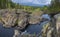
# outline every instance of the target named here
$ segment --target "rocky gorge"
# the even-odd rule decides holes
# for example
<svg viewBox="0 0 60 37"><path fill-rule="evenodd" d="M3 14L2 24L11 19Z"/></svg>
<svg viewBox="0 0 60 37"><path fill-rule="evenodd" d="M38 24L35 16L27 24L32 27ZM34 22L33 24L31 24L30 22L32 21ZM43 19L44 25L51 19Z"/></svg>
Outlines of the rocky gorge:
<svg viewBox="0 0 60 37"><path fill-rule="evenodd" d="M59 33L60 34L60 14L56 14L56 15L54 15L54 17L51 17L50 15L47 14L44 14L44 12L43 11L41 11L37 13L37 12L31 13L19 9L12 9L12 10L9 10L9 9L2 9L2 10L0 10L0 23L1 23L2 27L0 28L0 31L2 31L2 32L0 32L1 34L0 37L5 37L5 36L2 36L3 34L2 32L4 32L4 31L8 31L8 34L10 32L11 35L11 32L12 32L12 35L9 36L9 35L6 35L6 37L60 37ZM1 29L1 28L3 28ZM3 31L3 30L5 30ZM9 30L10 29L10 30ZM12 30L12 31L11 30ZM10 32L11 31L11 32Z"/></svg>

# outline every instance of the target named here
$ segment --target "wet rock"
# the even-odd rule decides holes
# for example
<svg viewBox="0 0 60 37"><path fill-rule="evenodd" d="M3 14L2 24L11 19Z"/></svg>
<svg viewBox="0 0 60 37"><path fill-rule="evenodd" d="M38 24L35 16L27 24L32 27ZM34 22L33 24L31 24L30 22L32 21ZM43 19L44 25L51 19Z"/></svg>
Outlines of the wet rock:
<svg viewBox="0 0 60 37"><path fill-rule="evenodd" d="M14 34L13 37L21 37L21 32L18 30L14 30Z"/></svg>
<svg viewBox="0 0 60 37"><path fill-rule="evenodd" d="M30 15L30 19L29 22L30 24L37 24L37 23L40 23L41 19L42 19L41 16L43 13L42 11L39 12L37 11L37 12L34 12ZM38 13L37 13L38 12Z"/></svg>
<svg viewBox="0 0 60 37"><path fill-rule="evenodd" d="M60 37L60 14L56 14L54 17L54 19L56 19L55 23L56 21L55 25L56 24L57 36Z"/></svg>
<svg viewBox="0 0 60 37"><path fill-rule="evenodd" d="M12 9L12 11L6 10L4 12L4 9L1 13L1 17L3 17L1 19L3 23L3 26L7 28L9 28L15 25L16 20L17 20L15 12L14 13Z"/></svg>

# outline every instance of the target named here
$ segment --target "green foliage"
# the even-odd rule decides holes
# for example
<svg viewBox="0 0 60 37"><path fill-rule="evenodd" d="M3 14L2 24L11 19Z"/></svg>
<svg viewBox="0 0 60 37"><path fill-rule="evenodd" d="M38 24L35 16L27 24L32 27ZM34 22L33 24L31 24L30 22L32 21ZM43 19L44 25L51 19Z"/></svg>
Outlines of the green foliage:
<svg viewBox="0 0 60 37"><path fill-rule="evenodd" d="M0 9L12 8L15 8L16 5L17 8L17 5L10 0L0 0Z"/></svg>
<svg viewBox="0 0 60 37"><path fill-rule="evenodd" d="M52 0L51 3L51 4L48 9L49 9L49 12L52 13L60 12L60 0Z"/></svg>

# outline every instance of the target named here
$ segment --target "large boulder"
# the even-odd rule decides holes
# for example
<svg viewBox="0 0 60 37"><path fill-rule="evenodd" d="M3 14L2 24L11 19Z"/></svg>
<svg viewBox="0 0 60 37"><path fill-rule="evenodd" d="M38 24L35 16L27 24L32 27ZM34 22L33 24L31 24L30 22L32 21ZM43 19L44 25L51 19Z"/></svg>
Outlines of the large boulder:
<svg viewBox="0 0 60 37"><path fill-rule="evenodd" d="M29 19L28 21L29 18L29 13L23 11L17 10L17 16L18 20L17 18L18 24L17 22L18 26L18 29L24 29L28 24Z"/></svg>
<svg viewBox="0 0 60 37"><path fill-rule="evenodd" d="M36 11L38 12L33 12L30 16L29 24L30 23L31 24L35 24L40 23L41 19L42 20L41 16L43 13L41 10L40 12Z"/></svg>
<svg viewBox="0 0 60 37"><path fill-rule="evenodd" d="M60 14L56 14L54 17L54 19L56 20L55 23L56 21L55 25L56 23L56 28L58 37L60 37Z"/></svg>
<svg viewBox="0 0 60 37"><path fill-rule="evenodd" d="M3 24L3 26L7 28L16 27L17 25L17 29L21 29L25 28L28 23L29 13L23 11L19 9L15 10L17 9L8 10L10 9L3 10L5 9L1 10L0 9L0 14L1 18L0 19L2 20Z"/></svg>
<svg viewBox="0 0 60 37"><path fill-rule="evenodd" d="M9 28L15 25L16 20L17 20L15 12L12 10L11 11L7 10L2 10L1 15L1 19L3 23L3 26Z"/></svg>

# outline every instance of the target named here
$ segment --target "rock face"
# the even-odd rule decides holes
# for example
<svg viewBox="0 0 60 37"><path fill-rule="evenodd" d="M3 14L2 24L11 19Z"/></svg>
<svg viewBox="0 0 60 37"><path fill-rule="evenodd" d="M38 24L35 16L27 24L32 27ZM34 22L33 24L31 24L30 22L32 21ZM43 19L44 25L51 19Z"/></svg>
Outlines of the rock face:
<svg viewBox="0 0 60 37"><path fill-rule="evenodd" d="M18 25L19 29L21 29L25 28L25 27L28 23L28 18L29 14L26 12L25 12L18 10L10 10L12 11L6 10L1 10L0 15L1 13L1 19L3 23L3 26L7 28L10 28L16 25L17 27Z"/></svg>
<svg viewBox="0 0 60 37"><path fill-rule="evenodd" d="M4 10L6 11L4 12L3 13L4 9L1 13L1 17L3 17L1 19L3 23L3 26L8 28L12 26L14 26L15 23L17 19L16 16L15 12L11 11ZM13 13L12 14L12 12L13 12Z"/></svg>
<svg viewBox="0 0 60 37"><path fill-rule="evenodd" d="M56 24L57 36L60 37L60 14L56 14L54 17L56 20Z"/></svg>
<svg viewBox="0 0 60 37"><path fill-rule="evenodd" d="M32 24L36 24L40 23L41 19L42 20L41 16L43 13L41 10L40 12L36 13L38 12L33 12L30 17L29 23Z"/></svg>

